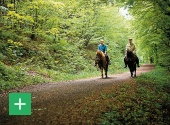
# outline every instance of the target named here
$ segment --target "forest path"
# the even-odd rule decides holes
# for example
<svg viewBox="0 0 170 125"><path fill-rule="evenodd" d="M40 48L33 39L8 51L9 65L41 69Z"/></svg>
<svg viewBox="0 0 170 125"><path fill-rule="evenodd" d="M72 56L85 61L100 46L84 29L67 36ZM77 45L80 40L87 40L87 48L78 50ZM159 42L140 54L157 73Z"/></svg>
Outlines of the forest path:
<svg viewBox="0 0 170 125"><path fill-rule="evenodd" d="M89 117L84 118L84 121L80 121L80 116L83 117L83 115L78 113L82 112L80 110L79 112L79 107L84 104L78 105L77 106L77 102L81 103L82 102L78 100L86 100L86 98L90 95L94 93L101 93L108 89L112 88L112 89L121 83L127 83L133 81L134 81L134 79L130 77L130 73L129 72L125 72L125 73L110 75L107 79L101 79L101 77L95 77L87 79L74 80L65 82L50 83L46 84L31 85L16 91L21 92L31 92L32 94L32 115L30 116L9 116L8 113L8 95L6 94L0 94L0 125L21 125L19 124L26 125L49 124L49 125L54 124L75 124L73 125L80 124L87 124L86 122L88 121ZM137 69L137 76L139 76L143 73L148 72L154 69L154 66L150 64L146 64L141 66L141 67Z"/></svg>

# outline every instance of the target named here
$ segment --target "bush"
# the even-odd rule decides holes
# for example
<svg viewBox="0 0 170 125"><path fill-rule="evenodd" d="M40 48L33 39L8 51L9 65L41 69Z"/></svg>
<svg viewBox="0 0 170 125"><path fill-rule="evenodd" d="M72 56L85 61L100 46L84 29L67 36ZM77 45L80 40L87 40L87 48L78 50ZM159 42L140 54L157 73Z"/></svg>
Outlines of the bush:
<svg viewBox="0 0 170 125"><path fill-rule="evenodd" d="M1 77L0 82L0 92L3 91L7 90L12 89L23 86L29 83L29 84L32 83L40 83L43 79L39 76L34 77L28 76L26 74L26 69L23 68L19 66L10 67L3 64L5 63L0 62L0 79Z"/></svg>

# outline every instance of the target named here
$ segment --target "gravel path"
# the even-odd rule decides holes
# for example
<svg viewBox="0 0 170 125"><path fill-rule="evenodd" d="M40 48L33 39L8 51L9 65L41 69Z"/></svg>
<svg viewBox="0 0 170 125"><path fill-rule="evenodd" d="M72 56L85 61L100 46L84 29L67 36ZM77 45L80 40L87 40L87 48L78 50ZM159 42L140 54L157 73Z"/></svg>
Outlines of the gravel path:
<svg viewBox="0 0 170 125"><path fill-rule="evenodd" d="M72 109L69 109L70 105L73 105L77 102L75 101L84 98L93 93L97 92L101 92L105 89L115 85L133 80L130 76L130 72L126 72L124 73L112 75L109 75L109 78L105 79L101 79L100 77L95 77L87 79L75 80L65 82L61 82L35 85L28 86L19 90L15 91L22 92L31 92L32 94L32 115L30 116L9 116L8 113L8 95L6 94L0 94L0 125L22 125L26 124L33 125L42 124L40 125L47 124L54 124L56 125L61 124L65 124L66 119L61 119L61 113L67 113L65 112ZM137 69L137 76L141 75L143 73L151 71L154 67L154 66L150 64L146 64ZM66 116L69 117L73 117L71 116Z"/></svg>

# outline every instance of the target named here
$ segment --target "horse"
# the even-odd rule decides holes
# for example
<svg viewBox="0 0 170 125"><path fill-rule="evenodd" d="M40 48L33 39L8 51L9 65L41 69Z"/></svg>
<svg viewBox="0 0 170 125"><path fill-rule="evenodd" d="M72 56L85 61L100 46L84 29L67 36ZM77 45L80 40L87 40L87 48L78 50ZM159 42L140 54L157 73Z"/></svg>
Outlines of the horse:
<svg viewBox="0 0 170 125"><path fill-rule="evenodd" d="M127 51L127 56L125 60L129 68L131 75L131 77L136 77L136 62L137 56L135 54L134 55L132 51Z"/></svg>
<svg viewBox="0 0 170 125"><path fill-rule="evenodd" d="M98 50L97 49L95 61L95 67L97 64L100 69L102 78L103 78L103 69L105 72L105 76L107 79L108 75L107 77L108 67L108 63L106 59L105 55L102 51Z"/></svg>

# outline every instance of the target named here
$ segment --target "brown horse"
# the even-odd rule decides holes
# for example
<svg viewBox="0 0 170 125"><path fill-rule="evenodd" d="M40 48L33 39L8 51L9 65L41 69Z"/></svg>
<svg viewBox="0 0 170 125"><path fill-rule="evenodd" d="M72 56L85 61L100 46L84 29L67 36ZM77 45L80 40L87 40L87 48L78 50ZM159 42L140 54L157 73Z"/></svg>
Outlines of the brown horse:
<svg viewBox="0 0 170 125"><path fill-rule="evenodd" d="M96 54L95 65L98 65L99 69L100 68L102 79L103 77L103 69L105 71L105 75L107 79L108 64L108 61L107 63L105 55L102 51L98 50L97 50Z"/></svg>

